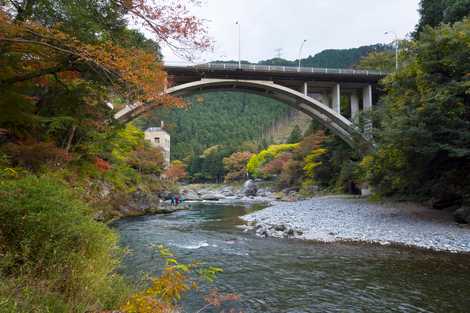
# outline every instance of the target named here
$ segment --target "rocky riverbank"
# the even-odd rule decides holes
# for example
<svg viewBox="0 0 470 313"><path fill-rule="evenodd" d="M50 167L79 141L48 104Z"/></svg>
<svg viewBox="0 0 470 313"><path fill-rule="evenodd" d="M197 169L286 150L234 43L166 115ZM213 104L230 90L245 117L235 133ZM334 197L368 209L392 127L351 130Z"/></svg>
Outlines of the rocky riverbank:
<svg viewBox="0 0 470 313"><path fill-rule="evenodd" d="M245 229L255 231L258 236L264 237L293 238L326 242L341 241L352 241L378 243L383 245L396 244L442 251L461 252L470 252L470 226L456 224L451 214L444 211L432 210L412 203L393 203L377 204L368 202L365 198L330 196L289 203L285 202L277 202L272 206L257 212L244 216L243 220L249 222Z"/></svg>
<svg viewBox="0 0 470 313"><path fill-rule="evenodd" d="M279 196L271 191L267 188L260 188L253 181L249 181L242 185L222 185L198 184L182 186L180 194L187 201L206 201L229 202L266 202L270 203L276 200Z"/></svg>
<svg viewBox="0 0 470 313"><path fill-rule="evenodd" d="M272 192L272 186L265 182L259 181L247 180L244 184L236 185L204 184L196 184L181 186L180 194L186 201L206 201L229 202L255 202L272 203L280 201L281 202L292 202L305 199L295 190L287 189L277 192Z"/></svg>

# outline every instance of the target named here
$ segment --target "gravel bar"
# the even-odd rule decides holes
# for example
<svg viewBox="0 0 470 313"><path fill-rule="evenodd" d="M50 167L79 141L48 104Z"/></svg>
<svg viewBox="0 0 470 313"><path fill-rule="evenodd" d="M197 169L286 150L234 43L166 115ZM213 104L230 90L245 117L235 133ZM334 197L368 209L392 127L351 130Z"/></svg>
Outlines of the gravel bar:
<svg viewBox="0 0 470 313"><path fill-rule="evenodd" d="M431 210L412 203L369 203L367 199L342 196L329 196L288 203L275 202L273 206L242 217L248 224L247 229L255 229L258 236L283 238L285 237L326 242L343 241L352 241L378 243L384 245L397 244L440 251L463 252L470 252L470 227L466 225L459 225L454 222L450 213L443 211Z"/></svg>

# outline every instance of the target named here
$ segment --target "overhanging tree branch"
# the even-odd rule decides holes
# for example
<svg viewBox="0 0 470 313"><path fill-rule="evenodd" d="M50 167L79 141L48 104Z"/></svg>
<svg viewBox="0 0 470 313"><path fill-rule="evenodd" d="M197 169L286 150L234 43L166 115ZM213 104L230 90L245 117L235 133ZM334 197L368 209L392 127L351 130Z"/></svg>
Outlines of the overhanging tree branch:
<svg viewBox="0 0 470 313"><path fill-rule="evenodd" d="M52 67L41 69L37 71L26 74L25 75L17 76L1 80L0 81L0 85L8 85L29 80L46 75L53 74L73 69L73 66L69 65L60 65Z"/></svg>

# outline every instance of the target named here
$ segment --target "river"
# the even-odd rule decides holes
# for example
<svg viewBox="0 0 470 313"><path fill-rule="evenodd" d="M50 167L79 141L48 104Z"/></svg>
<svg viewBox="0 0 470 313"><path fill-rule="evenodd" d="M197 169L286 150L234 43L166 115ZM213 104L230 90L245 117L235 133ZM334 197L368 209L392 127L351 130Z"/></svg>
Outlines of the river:
<svg viewBox="0 0 470 313"><path fill-rule="evenodd" d="M470 312L470 256L462 254L440 253L409 248L349 243L323 243L284 239L258 238L251 232L244 232L236 226L242 223L238 217L260 208L255 206L208 204L192 204L190 210L177 212L173 214L124 219L113 224L121 236L121 244L132 251L125 259L122 270L124 274L133 279L140 279L144 273L156 276L161 268L161 261L153 246L162 244L170 248L181 261L198 260L224 269L211 288L215 287L223 292L232 292L240 295L242 300L230 306L245 312L427 312L463 313ZM189 313L203 305L203 300L192 294L183 303Z"/></svg>

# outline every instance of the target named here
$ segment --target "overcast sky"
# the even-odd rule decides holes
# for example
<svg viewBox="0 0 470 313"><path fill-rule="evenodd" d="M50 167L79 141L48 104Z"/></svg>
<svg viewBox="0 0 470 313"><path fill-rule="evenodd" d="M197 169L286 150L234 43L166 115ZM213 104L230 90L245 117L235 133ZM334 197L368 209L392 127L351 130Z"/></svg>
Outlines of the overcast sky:
<svg viewBox="0 0 470 313"><path fill-rule="evenodd" d="M200 56L197 61L201 62L219 59L238 59L238 29L234 22L239 20L241 27L241 59L253 62L277 56L276 49L282 48L281 57L288 59L297 59L299 54L299 48L303 40L307 39L303 52L302 57L315 54L326 49L334 49L349 48L378 43L391 42L394 36L383 35L387 31L394 31L401 39L412 31L418 20L418 0L202 0L202 6L193 10L194 14L206 20L210 36L215 42L214 51ZM166 62L183 61L172 53L169 49L164 47L163 51Z"/></svg>

